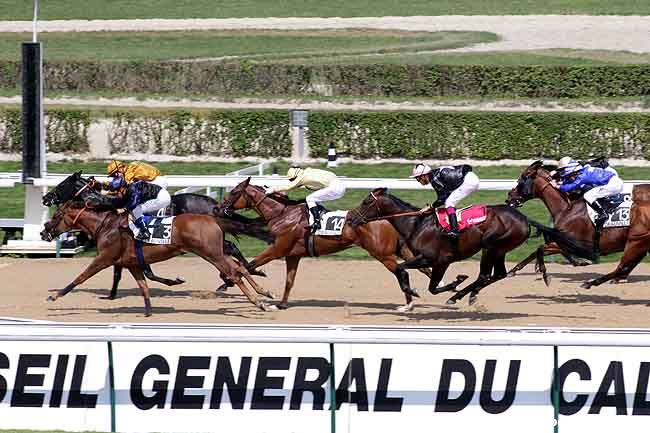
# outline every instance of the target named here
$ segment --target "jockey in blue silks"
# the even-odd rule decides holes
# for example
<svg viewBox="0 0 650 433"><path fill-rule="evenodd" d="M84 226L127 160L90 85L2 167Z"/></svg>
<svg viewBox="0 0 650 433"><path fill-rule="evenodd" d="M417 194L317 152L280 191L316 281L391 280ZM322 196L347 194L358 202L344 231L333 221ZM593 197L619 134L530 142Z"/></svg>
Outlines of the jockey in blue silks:
<svg viewBox="0 0 650 433"><path fill-rule="evenodd" d="M579 162L572 160L566 161L562 161L557 170L561 179L561 183L553 182L553 186L565 193L583 189L589 189L583 196L588 205L594 209L598 214L595 222L597 232L599 235L607 218L607 214L599 199L622 192L624 184L614 170L610 170L594 167L587 165L583 166Z"/></svg>

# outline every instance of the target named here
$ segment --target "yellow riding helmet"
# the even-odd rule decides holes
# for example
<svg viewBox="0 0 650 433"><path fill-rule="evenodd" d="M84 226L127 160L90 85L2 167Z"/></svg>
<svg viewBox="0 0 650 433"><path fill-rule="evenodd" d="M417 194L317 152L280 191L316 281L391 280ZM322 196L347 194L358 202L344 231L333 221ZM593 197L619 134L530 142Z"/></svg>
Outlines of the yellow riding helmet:
<svg viewBox="0 0 650 433"><path fill-rule="evenodd" d="M116 160L113 160L108 164L107 169L107 173L110 177L111 176L115 174L119 171L123 171L124 167L125 169L125 164L120 161Z"/></svg>
<svg viewBox="0 0 650 433"><path fill-rule="evenodd" d="M295 179L300 173L303 169L302 168L293 166L288 169L287 174L288 179L291 180Z"/></svg>

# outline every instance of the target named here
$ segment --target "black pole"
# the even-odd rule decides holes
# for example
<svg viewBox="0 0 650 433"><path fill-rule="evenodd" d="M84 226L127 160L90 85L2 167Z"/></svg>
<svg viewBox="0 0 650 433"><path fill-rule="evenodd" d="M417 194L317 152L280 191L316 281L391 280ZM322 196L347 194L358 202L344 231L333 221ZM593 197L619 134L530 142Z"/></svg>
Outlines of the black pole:
<svg viewBox="0 0 650 433"><path fill-rule="evenodd" d="M45 152L41 126L43 122L42 99L42 52L40 43L22 43L22 140L23 156L22 161L23 183L32 183L30 178L39 178L43 176L45 169L41 162L45 156Z"/></svg>

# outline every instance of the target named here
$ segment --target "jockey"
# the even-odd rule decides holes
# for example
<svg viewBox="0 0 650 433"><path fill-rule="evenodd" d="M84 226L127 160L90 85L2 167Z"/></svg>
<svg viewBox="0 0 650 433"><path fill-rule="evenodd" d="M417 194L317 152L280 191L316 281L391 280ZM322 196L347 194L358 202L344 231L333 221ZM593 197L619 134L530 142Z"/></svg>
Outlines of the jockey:
<svg viewBox="0 0 650 433"><path fill-rule="evenodd" d="M131 212L135 224L139 230L136 240L148 240L151 235L143 219L144 214L153 214L171 203L171 198L167 189L167 179L161 175L158 169L148 164L140 162L133 162L127 165L119 161L114 160L108 164L107 173L114 179L109 182L108 189L114 191L126 188L127 209Z"/></svg>
<svg viewBox="0 0 650 433"><path fill-rule="evenodd" d="M313 217L313 224L311 228L312 233L320 229L320 211L319 206L322 202L334 200L342 198L346 191L345 185L339 180L335 174L329 171L311 168L301 168L297 166L293 166L288 169L287 176L289 183L284 185L272 187L266 189L266 194L271 194L281 192L287 192L299 187L303 187L313 192L306 197L306 201L309 211Z"/></svg>
<svg viewBox="0 0 650 433"><path fill-rule="evenodd" d="M478 190L480 181L478 177L473 173L471 165L444 166L434 169L426 164L420 163L413 168L411 178L415 178L420 184L425 185L430 184L436 192L437 196L437 200L432 204L424 207L421 211L428 212L443 204L449 219L450 227L449 236L456 238L459 236L456 212L456 207L459 202L473 192Z"/></svg>
<svg viewBox="0 0 650 433"><path fill-rule="evenodd" d="M613 169L609 170L588 165L581 165L579 162L571 160L567 161L563 158L557 170L561 179L560 183L554 180L552 184L562 192L566 193L584 187L591 188L584 195L584 199L598 214L595 222L597 232L600 233L604 224L607 219L607 214L599 201L599 199L622 192L624 184Z"/></svg>

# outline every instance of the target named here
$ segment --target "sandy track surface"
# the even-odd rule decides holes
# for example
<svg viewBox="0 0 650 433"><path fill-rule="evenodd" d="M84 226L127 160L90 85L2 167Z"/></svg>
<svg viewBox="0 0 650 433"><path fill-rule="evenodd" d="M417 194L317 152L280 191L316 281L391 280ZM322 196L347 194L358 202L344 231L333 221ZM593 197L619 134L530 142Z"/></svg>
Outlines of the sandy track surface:
<svg viewBox="0 0 650 433"><path fill-rule="evenodd" d="M532 50L556 48L621 50L642 53L650 52L650 16L634 16L530 15L526 16L428 16L394 17L328 18L250 18L228 19L176 19L43 21L39 23L39 31L142 31L232 29L331 29L358 28L393 29L419 31L485 31L500 34L502 41L482 44L450 51L499 51ZM0 21L0 32L32 32L32 23L27 21Z"/></svg>
<svg viewBox="0 0 650 433"><path fill-rule="evenodd" d="M107 295L112 277L110 269L104 271L54 303L45 303L49 288L62 288L90 262L90 258L25 260L4 258L0 260L0 283L3 301L0 305L0 316L19 317L56 321L123 322L173 322L327 324L331 323L411 325L552 326L590 327L648 327L650 323L650 265L644 264L633 272L630 283L619 285L608 284L589 290L579 289L579 282L613 269L614 264L604 264L581 268L552 264L548 268L554 277L550 289L528 268L524 274L497 283L482 292L475 306L469 306L466 301L452 306L444 304L450 294L434 296L423 290L426 284L425 278L418 273L411 273L414 284L423 294L414 312L403 314L394 310L404 301L393 277L378 263L370 261L303 260L291 298L291 309L268 313L256 310L236 288L222 294L215 294L217 275L211 266L197 258L180 258L154 265L155 272L168 277L179 275L187 279L187 284L169 288L153 283L152 298L154 317L143 318L142 302L133 279L126 272L116 301L101 300L100 296ZM280 295L284 279L284 263L274 262L263 267L270 277L257 280ZM471 261L453 265L445 278L450 279L458 273L467 273L473 278L478 272L478 262Z"/></svg>

